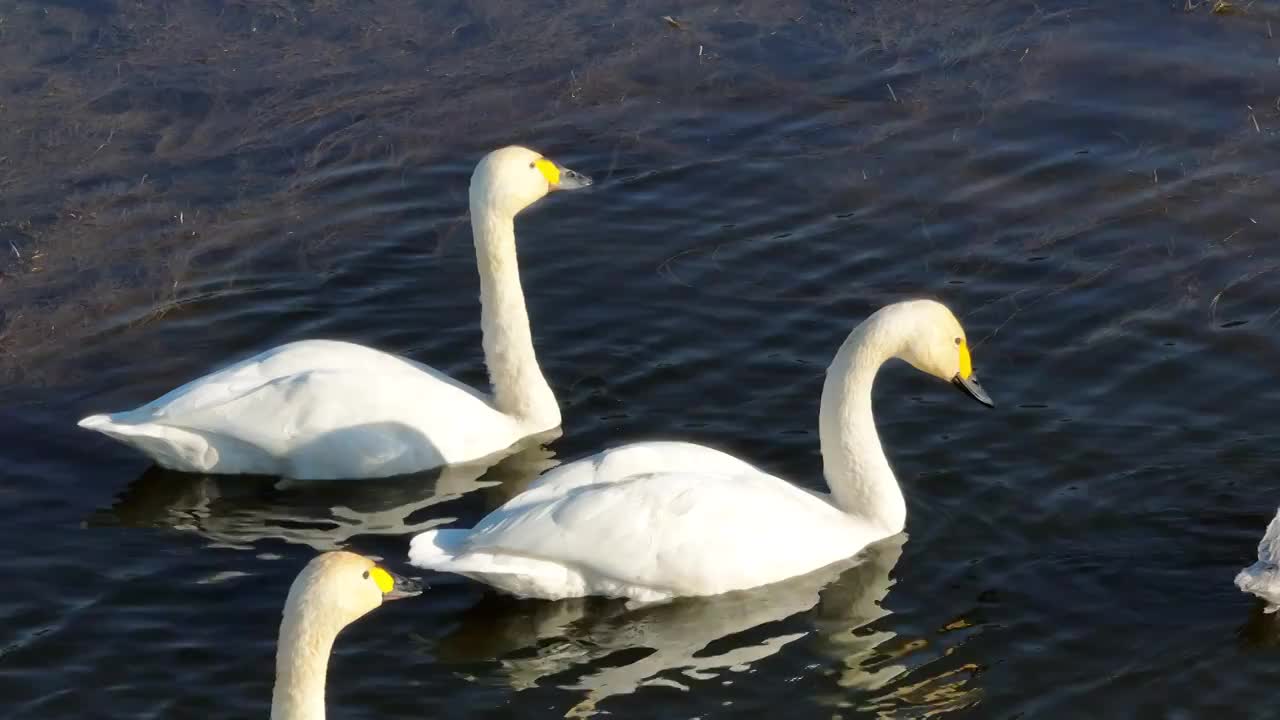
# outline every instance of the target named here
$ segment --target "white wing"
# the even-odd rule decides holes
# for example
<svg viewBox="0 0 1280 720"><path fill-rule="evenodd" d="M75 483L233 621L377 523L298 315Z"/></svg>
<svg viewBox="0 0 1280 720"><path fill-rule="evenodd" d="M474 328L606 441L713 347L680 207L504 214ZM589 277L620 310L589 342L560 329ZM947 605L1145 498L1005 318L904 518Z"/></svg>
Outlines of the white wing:
<svg viewBox="0 0 1280 720"><path fill-rule="evenodd" d="M437 381L483 402L487 402L484 396L473 389L426 365L353 343L328 340L303 340L279 346L232 364L189 382L138 408L134 412L152 411L158 416L177 416L209 409L233 400L266 383L309 372L322 371L343 371L372 377L382 374L427 374Z"/></svg>
<svg viewBox="0 0 1280 720"><path fill-rule="evenodd" d="M527 490L504 505L502 510L511 511L516 508L562 496L574 489L587 485L604 484L630 479L637 475L667 472L686 472L725 475L750 474L764 474L761 470L748 463L721 451L697 444L675 441L652 441L632 443L605 450L591 456L557 467L538 478Z"/></svg>
<svg viewBox="0 0 1280 720"><path fill-rule="evenodd" d="M466 538L460 553L439 569L466 568L469 557L494 558L504 556L528 558L565 567L589 585L624 588L622 594L640 597L647 595L709 595L771 583L809 572L849 557L883 534L861 526L821 497L753 469L732 474L685 472L646 473L579 485L549 499L508 503L485 518Z"/></svg>
<svg viewBox="0 0 1280 720"><path fill-rule="evenodd" d="M287 344L234 364L182 386L133 411L88 417L80 423L138 447L169 468L191 471L275 474L301 478L363 477L392 475L481 458L509 447L522 435L514 420L492 408L482 394L425 365L351 343L311 340Z"/></svg>

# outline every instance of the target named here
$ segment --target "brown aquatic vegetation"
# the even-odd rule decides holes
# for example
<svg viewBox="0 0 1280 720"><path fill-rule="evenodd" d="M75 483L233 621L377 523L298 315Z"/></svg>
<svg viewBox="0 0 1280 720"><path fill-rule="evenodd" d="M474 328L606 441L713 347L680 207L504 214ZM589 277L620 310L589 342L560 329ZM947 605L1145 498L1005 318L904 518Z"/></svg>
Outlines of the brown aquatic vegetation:
<svg viewBox="0 0 1280 720"><path fill-rule="evenodd" d="M594 3L565 1L535 6L498 0L436 3L372 0L355 9L339 2L102 2L76 8L54 5L12 7L0 21L0 296L0 380L38 382L57 374L63 352L89 352L95 339L168 318L237 288L267 261L325 272L342 243L379 237L379 219L354 213L333 221L330 171L372 162L387 173L469 161L493 146L510 142L587 144L613 152L612 166L590 171L611 176L619 156L642 157L651 168L678 167L690 155L689 141L668 133L672 118L715 118L718 113L783 108L800 129L777 134L772 127L747 128L737 146L704 162L759 153L816 167L806 178L779 177L777 190L820 194L833 213L860 205L892 179L878 175L879 157L917 145L929 154L932 171L954 173L956 185L973 180L985 159L968 139L1000 118L1043 106L1057 78L1085 61L1090 42L1073 28L1083 9L1055 10L978 1L818 2L750 0L737 4L679 3L656 12L650 3L628 0L603 11ZM1158 186L1141 210L1175 214L1189 202L1211 202L1218 192L1258 192L1251 176L1200 182L1195 164L1220 166L1213 153L1248 153L1280 112L1255 96L1240 135L1192 146L1183 169L1143 167L1147 138L1125 138L1144 181ZM1110 222L1108 217L1081 217L1026 242L1041 249ZM964 208L938 209L920 191L883 200L913 207L926 234L931 223ZM459 209L459 219L428 247L464 232L465 186L440 188ZM969 204L999 203L999 185L973 194ZM1139 179L1108 177L1099 185L1120 192ZM985 222L996 229L1008 219L989 215ZM1152 71L1141 63L1112 73ZM730 239L692 252L718 252ZM810 75L814 64L828 70L820 81Z"/></svg>
<svg viewBox="0 0 1280 720"><path fill-rule="evenodd" d="M91 3L80 9L55 5L14 9L0 21L0 116L8 131L0 139L0 184L5 261L0 267L0 368L11 379L35 380L57 353L99 334L153 321L209 293L187 288L193 273L228 272L228 256L252 266L244 245L281 241L281 217L306 218L323 211L324 202L311 194L317 169L374 160L406 169L457 156L460 144L473 157L491 144L537 140L539 123L586 112L591 118L588 141L635 148L656 159L679 157L684 150L661 137L662 117L636 111L657 104L697 112L784 96L800 105L830 103L773 71L757 44L778 31L856 59L874 53L904 56L927 44L951 49L945 37L964 22L905 31L925 10L895 22L891 5L872 7L873 27L862 29L866 11L836 4L816 11L808 2L747 2L735 8L689 5L665 21L642 2L631 2L604 16L589 2L536 8L499 1L464 3L369 2L357 12L338 2L206 3L180 0L160 3ZM956 52L980 61L989 39L978 34ZM297 231L292 241L323 257L325 239ZM357 237L378 229L346 227L343 234ZM937 17L960 18L954 9Z"/></svg>

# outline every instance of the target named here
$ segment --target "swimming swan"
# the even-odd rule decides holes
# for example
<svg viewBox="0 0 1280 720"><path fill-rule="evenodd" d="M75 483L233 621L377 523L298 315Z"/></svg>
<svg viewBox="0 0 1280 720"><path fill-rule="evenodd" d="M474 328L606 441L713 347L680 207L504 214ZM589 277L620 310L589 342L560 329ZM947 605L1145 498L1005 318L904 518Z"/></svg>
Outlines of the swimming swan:
<svg viewBox="0 0 1280 720"><path fill-rule="evenodd" d="M77 423L141 450L162 467L185 472L280 475L297 479L369 478L391 476L480 459L504 450L523 438L560 427L561 412L536 360L516 259L514 216L551 191L584 188L592 181L520 146L491 151L476 167L470 183L470 212L480 277L483 348L493 390L492 399L426 365L352 343L324 340L306 340L286 344L233 364L184 385L132 411L88 416Z"/></svg>
<svg viewBox="0 0 1280 720"><path fill-rule="evenodd" d="M418 595L422 592L421 582L400 577L382 568L369 559L349 552L335 551L320 555L311 560L294 581L288 593L279 632L271 715L272 720L323 720L325 716L325 689L328 662L336 636L347 626L387 601Z"/></svg>
<svg viewBox="0 0 1280 720"><path fill-rule="evenodd" d="M1241 591L1253 594L1266 601L1265 613L1275 613L1280 607L1280 511L1269 524L1258 546L1258 561L1238 572L1234 582Z"/></svg>
<svg viewBox="0 0 1280 720"><path fill-rule="evenodd" d="M830 496L804 490L720 451L683 442L644 442L621 446L554 469L471 528L426 531L411 540L409 562L419 567L464 575L515 595L551 599L591 595L622 597L644 604L682 596L704 596L765 585L810 572L854 555L870 543L904 529L906 504L880 444L872 416L871 389L878 368L890 358L901 358L920 370L949 381L981 403L994 406L974 375L963 328L945 305L919 300L889 305L874 313L849 334L826 373L819 418L821 450Z"/></svg>

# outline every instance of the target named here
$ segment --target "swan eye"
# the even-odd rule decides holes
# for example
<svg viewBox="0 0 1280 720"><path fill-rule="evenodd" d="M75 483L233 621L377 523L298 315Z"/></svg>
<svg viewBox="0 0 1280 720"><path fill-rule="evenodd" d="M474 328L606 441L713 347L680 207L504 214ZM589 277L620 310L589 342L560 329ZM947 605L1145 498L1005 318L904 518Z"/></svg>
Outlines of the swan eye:
<svg viewBox="0 0 1280 720"><path fill-rule="evenodd" d="M363 572L362 577L364 579L369 579L370 577L370 572L367 570Z"/></svg>
<svg viewBox="0 0 1280 720"><path fill-rule="evenodd" d="M962 344L963 340L962 338L958 337L954 341L956 346L960 346Z"/></svg>

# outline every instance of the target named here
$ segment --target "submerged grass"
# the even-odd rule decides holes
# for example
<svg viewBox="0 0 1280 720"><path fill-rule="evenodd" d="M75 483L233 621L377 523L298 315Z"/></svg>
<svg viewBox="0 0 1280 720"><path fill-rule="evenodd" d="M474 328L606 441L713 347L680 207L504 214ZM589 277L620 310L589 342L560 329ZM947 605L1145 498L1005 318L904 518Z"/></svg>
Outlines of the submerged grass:
<svg viewBox="0 0 1280 720"><path fill-rule="evenodd" d="M656 160L683 156L689 150L663 136L664 112L701 112L786 100L830 110L831 100L809 88L802 65L778 56L792 45L826 65L851 60L893 66L925 52L949 51L947 63L987 64L1027 19L996 26L971 20L990 3L949 4L946 13L895 10L899 5L752 1L733 7L684 2L666 19L642 1L615 3L606 14L593 3L567 1L530 5L500 0L443 3L370 0L356 9L339 2L108 2L80 5L10 5L0 14L0 249L0 380L34 382L47 379L59 355L101 332L146 323L209 294L186 286L211 258L238 258L247 267L264 252L245 247L286 242L322 247L326 239L279 227L281 216L305 218L324 212L326 198L314 195L317 171L371 161L406 168L478 154L494 144L567 136L630 150ZM855 107L834 122L863 122ZM922 102L921 94L907 91L906 102ZM968 38L951 37L967 26Z"/></svg>
<svg viewBox="0 0 1280 720"><path fill-rule="evenodd" d="M657 11L642 0L621 0L604 9L580 0L541 3L368 0L356 7L335 0L247 2L106 0L75 6L0 5L0 329L0 382L48 382L62 371L61 357L87 351L103 333L125 333L222 293L237 277L281 259L323 269L344 239L377 237L376 218L329 219L331 170L371 163L389 173L472 159L499 143L588 144L613 152L608 174L633 171L636 157L655 168L755 155L812 168L803 178L779 178L780 186L821 194L834 212L869 201L869 186L891 182L866 173L890 155L899 173L954 172L950 183L975 183L1011 168L986 163L1008 143L992 137L998 127L1015 138L1035 118L1072 107L1059 99L1065 79L1088 73L1089 38L1076 24L1099 14L1070 4L951 1L748 0L731 6L684 1ZM1058 241L1110 222L1114 213L1178 213L1230 192L1259 193L1253 168L1228 177L1216 170L1268 143L1278 114L1264 92L1230 77L1253 110L1239 133L1210 138L1176 124L1144 121L1144 134L1118 142L1134 160L1096 168L1104 191L1134 192L1129 166L1159 186L1132 208L1106 209L1021 241L1043 253ZM999 201L979 191L944 212L927 190L881 186L881 201L913 206L925 233L940 213L970 212L977 231L1009 225L1010 214L989 211ZM671 131L671 123L738 111L767 112L786 121L748 128L709 150ZM1183 144L1178 168L1148 167L1141 149ZM1149 62L1107 70L1119 79L1159 71ZM1190 84L1226 71L1178 66ZM466 188L441 188L463 212ZM445 235L466 234L459 221Z"/></svg>

